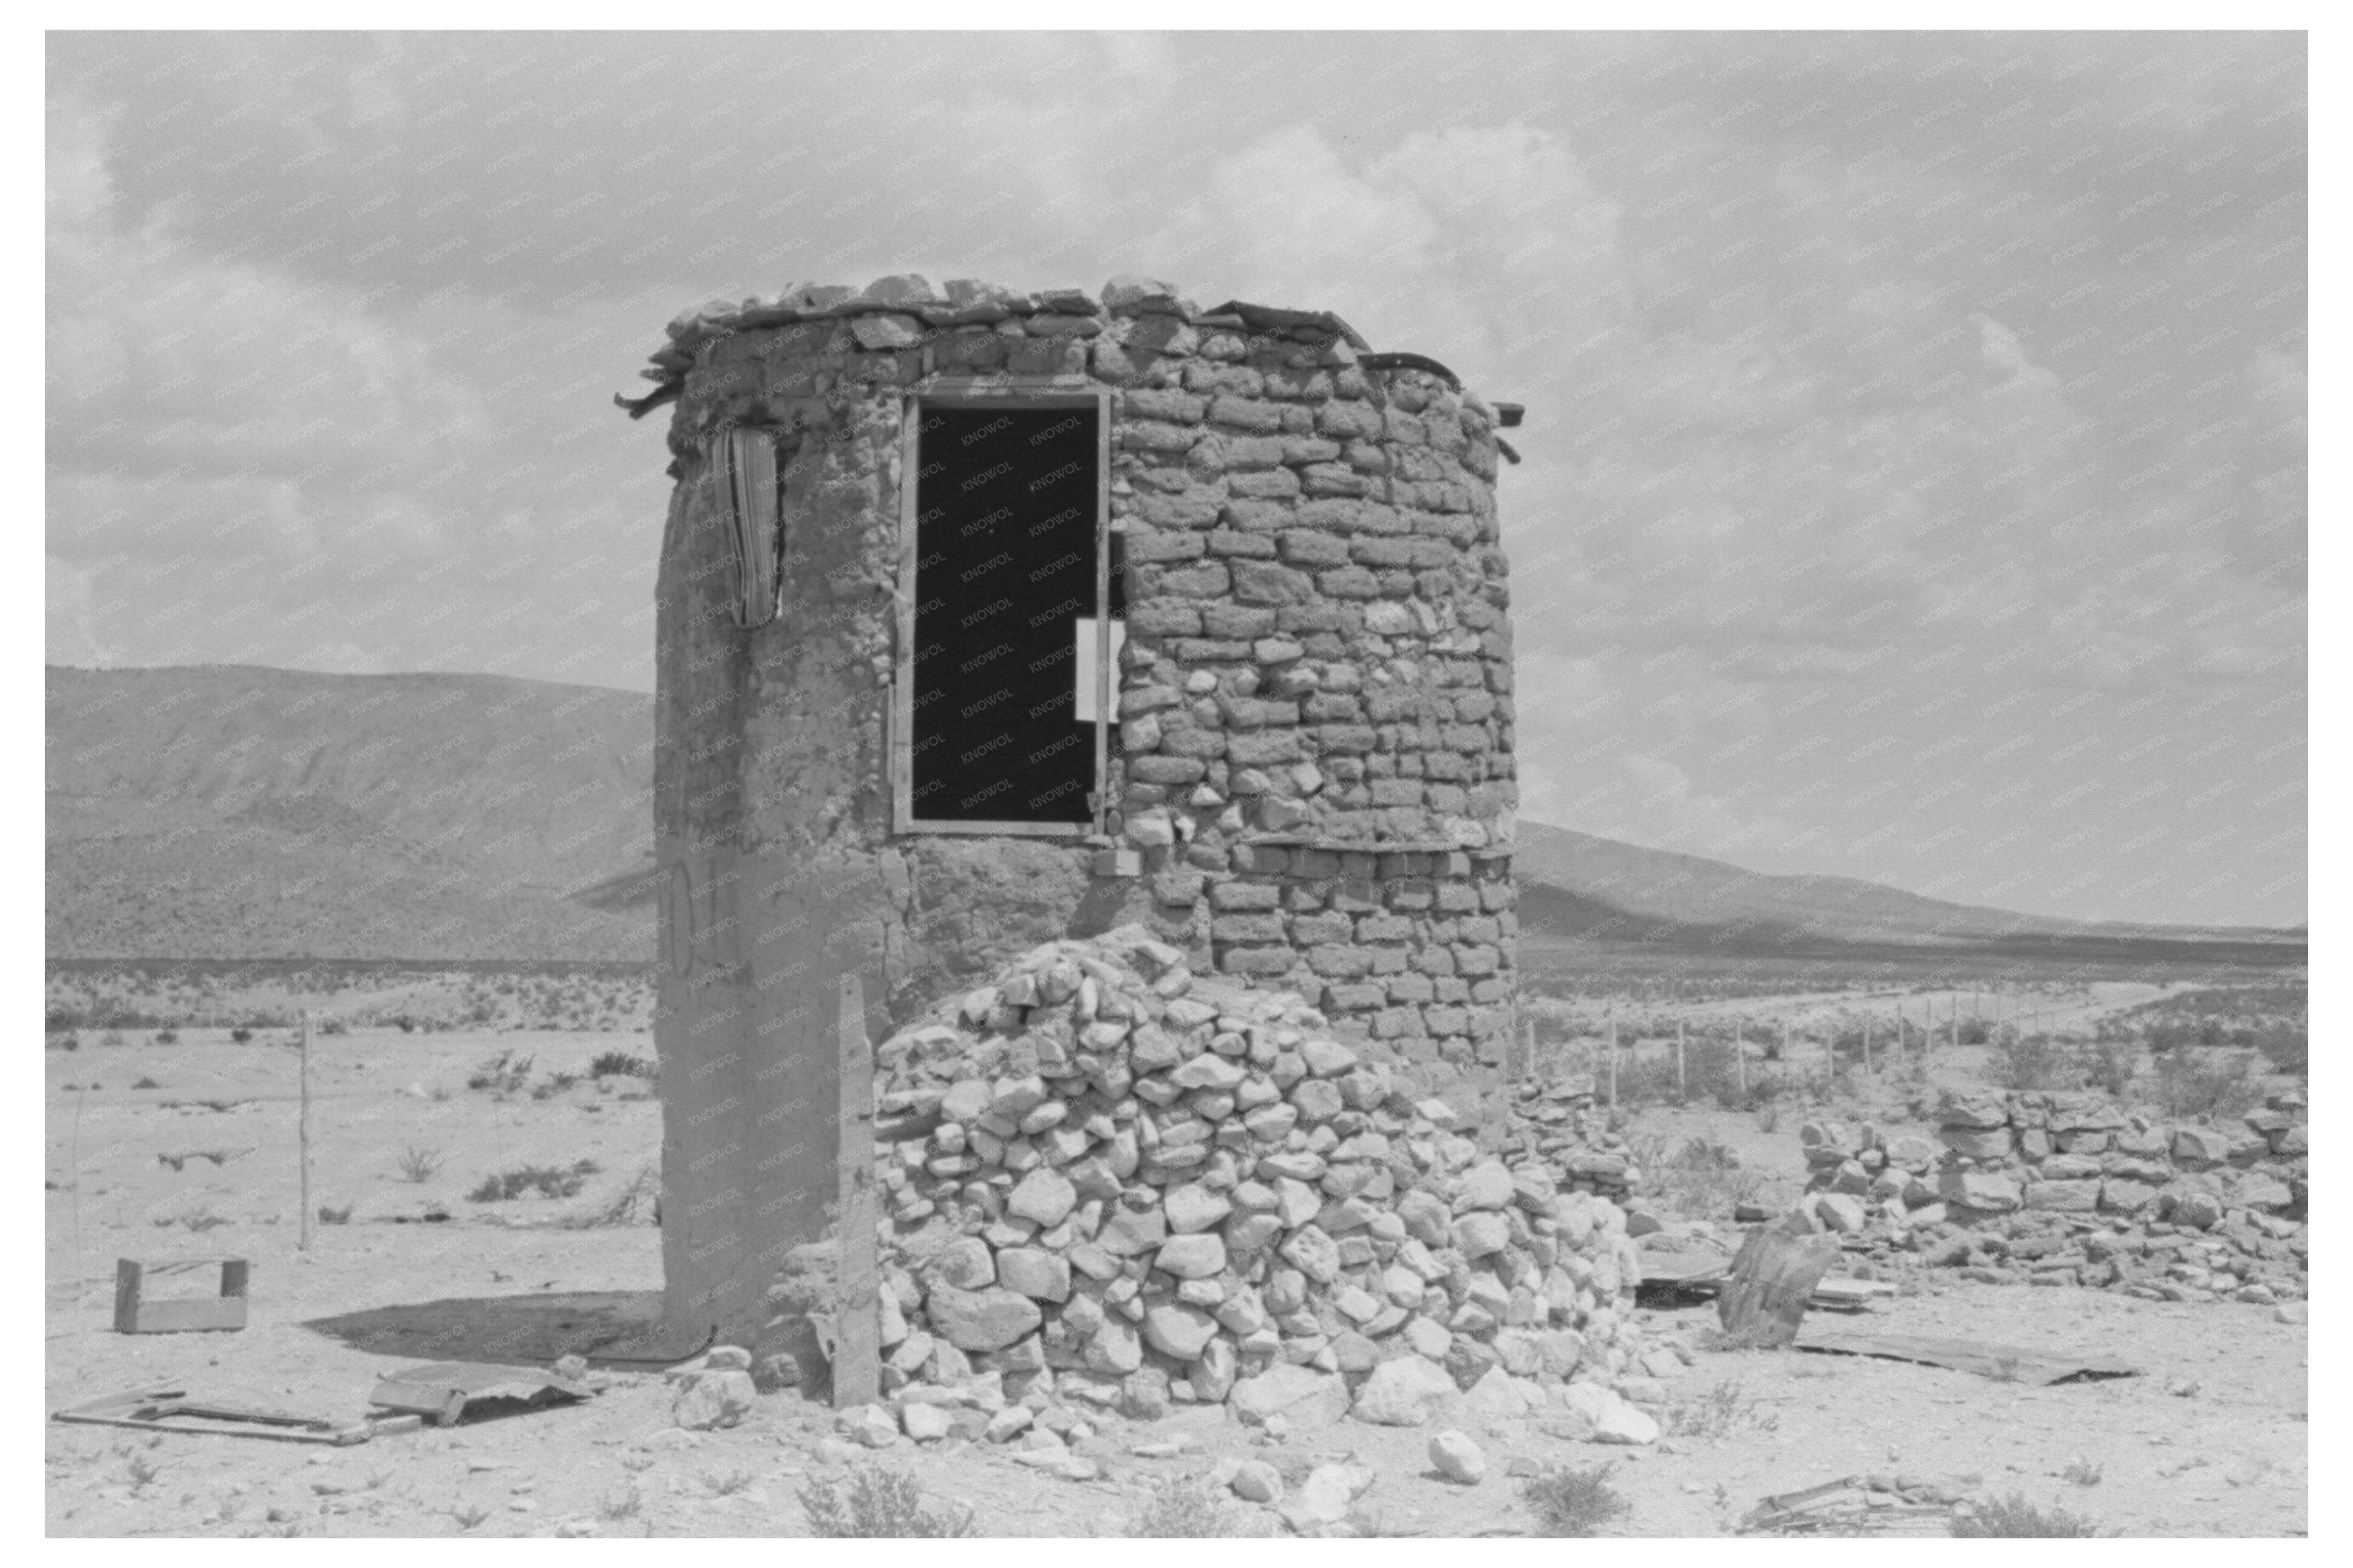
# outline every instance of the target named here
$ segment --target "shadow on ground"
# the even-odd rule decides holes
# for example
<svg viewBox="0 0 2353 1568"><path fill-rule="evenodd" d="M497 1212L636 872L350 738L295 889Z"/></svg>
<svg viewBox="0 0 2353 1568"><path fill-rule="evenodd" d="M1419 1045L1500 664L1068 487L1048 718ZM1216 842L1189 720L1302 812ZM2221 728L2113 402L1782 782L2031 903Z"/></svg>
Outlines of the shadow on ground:
<svg viewBox="0 0 2353 1568"><path fill-rule="evenodd" d="M313 1320L304 1325L364 1352L407 1359L543 1366L566 1354L579 1354L594 1363L620 1366L667 1365L697 1354L707 1346L664 1334L660 1325L662 1297L659 1291L590 1291L463 1298L386 1306Z"/></svg>

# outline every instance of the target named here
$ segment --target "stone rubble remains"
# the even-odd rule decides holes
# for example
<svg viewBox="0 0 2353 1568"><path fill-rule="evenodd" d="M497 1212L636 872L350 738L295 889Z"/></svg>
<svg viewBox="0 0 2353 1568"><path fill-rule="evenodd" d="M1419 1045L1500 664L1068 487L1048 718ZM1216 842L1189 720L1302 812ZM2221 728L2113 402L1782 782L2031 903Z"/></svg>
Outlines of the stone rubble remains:
<svg viewBox="0 0 2353 1568"><path fill-rule="evenodd" d="M1813 1175L1800 1210L1855 1255L1953 1268L1979 1282L2101 1287L2151 1300L2276 1303L2307 1295L2308 1124L2304 1093L2284 1092L2242 1119L2243 1132L2200 1125L2168 1126L2092 1094L2014 1091L1958 1098L1944 1107L1938 1138L1883 1136L1876 1128L1811 1121L1799 1133Z"/></svg>
<svg viewBox="0 0 2353 1568"><path fill-rule="evenodd" d="M1414 1068L1380 1063L1330 1037L1325 1017L1297 996L1192 973L1179 950L1134 926L1037 948L986 985L952 999L878 1047L877 1142L886 1216L882 1295L885 1408L849 1413L843 1432L864 1443L951 1436L1016 1445L1060 1474L1092 1469L1067 1444L1100 1426L1103 1412L1152 1420L1176 1405L1225 1404L1240 1420L1293 1430L1341 1416L1414 1426L1454 1409L1482 1418L1541 1415L1607 1441L1651 1442L1659 1428L1619 1393L1620 1381L1654 1397L1665 1347L1645 1344L1630 1313L1640 1268L1620 1207L1549 1157L1525 1150L1509 1164L1462 1134L1454 1109L1416 1089Z"/></svg>

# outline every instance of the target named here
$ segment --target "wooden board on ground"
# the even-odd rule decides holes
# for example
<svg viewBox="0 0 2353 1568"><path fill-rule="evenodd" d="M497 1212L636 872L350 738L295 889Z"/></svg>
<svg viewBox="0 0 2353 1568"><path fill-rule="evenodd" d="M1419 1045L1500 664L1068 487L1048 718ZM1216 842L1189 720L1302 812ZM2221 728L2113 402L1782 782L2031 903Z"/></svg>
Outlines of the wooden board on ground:
<svg viewBox="0 0 2353 1568"><path fill-rule="evenodd" d="M1825 1329L1812 1331L1794 1344L1797 1350L1826 1353L1862 1355L1912 1362L1968 1372L1993 1379L2037 1385L2138 1374L2138 1369L2116 1358L2100 1355L2079 1355L1974 1341Z"/></svg>
<svg viewBox="0 0 2353 1568"><path fill-rule="evenodd" d="M1775 1226L1752 1230L1734 1260L1732 1275L1718 1298L1719 1321L1726 1334L1760 1349L1785 1345L1793 1341L1818 1284L1841 1254L1836 1237L1826 1234L1808 1234Z"/></svg>
<svg viewBox="0 0 2353 1568"><path fill-rule="evenodd" d="M118 1259L113 1325L116 1331L123 1334L211 1331L234 1331L247 1327L248 1260L235 1257L164 1261ZM214 1296L156 1300L146 1294L157 1278L217 1270L217 1292Z"/></svg>
<svg viewBox="0 0 2353 1568"><path fill-rule="evenodd" d="M102 1426L145 1431L237 1436L274 1441L340 1447L356 1446L378 1436L414 1430L421 1424L415 1415L371 1416L356 1423L340 1424L322 1418L190 1399L183 1389L160 1389L110 1395L53 1413L52 1419L61 1423Z"/></svg>
<svg viewBox="0 0 2353 1568"><path fill-rule="evenodd" d="M431 1418L438 1426L456 1426L473 1405L509 1412L574 1403L589 1397L596 1391L587 1384L551 1372L525 1366L457 1363L439 1363L398 1369L382 1378L369 1397L371 1405Z"/></svg>
<svg viewBox="0 0 2353 1568"><path fill-rule="evenodd" d="M1685 1252L1644 1251L1641 1253L1641 1285L1689 1287L1719 1281L1733 1265L1733 1258L1720 1253L1700 1251Z"/></svg>

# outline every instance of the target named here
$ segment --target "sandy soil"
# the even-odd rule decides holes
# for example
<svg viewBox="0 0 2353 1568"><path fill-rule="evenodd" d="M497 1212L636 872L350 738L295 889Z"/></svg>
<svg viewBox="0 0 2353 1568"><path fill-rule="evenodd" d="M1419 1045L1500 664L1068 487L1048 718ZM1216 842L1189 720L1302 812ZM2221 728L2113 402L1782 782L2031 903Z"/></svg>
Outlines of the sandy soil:
<svg viewBox="0 0 2353 1568"><path fill-rule="evenodd" d="M455 1334L440 1355L525 1361L642 1311L659 1281L658 1235L647 1223L571 1229L613 1204L659 1147L659 1108L629 1079L501 1100L461 1086L475 1064L504 1049L534 1055L534 1081L642 1037L355 1034L316 1042L317 1201L353 1213L296 1250L293 1053L189 1030L183 1045L92 1048L48 1057L47 1407L149 1385L342 1418L358 1416L376 1376L427 1354L423 1331L438 1323ZM1233 1454L1271 1458L1295 1474L1318 1458L1355 1457L1384 1478L1367 1500L1383 1534L1461 1535L1529 1529L1510 1463L1609 1463L1633 1510L1611 1534L1724 1535L1757 1500L1850 1474L1893 1470L1946 1479L1974 1495L2019 1492L2132 1535L2282 1535L2306 1529L2306 1331L2253 1306L2154 1304L2096 1292L1961 1285L1879 1304L1873 1327L2122 1355L2143 1376L2039 1389L1924 1366L1785 1352L1702 1352L1668 1395L1679 1403L1733 1384L1734 1428L1634 1451L1562 1441L1523 1421L1476 1429L1492 1470L1478 1488L1449 1486L1430 1470L1428 1433L1339 1423L1271 1447L1215 1410L1185 1411L1151 1427L1112 1419L1080 1448L1104 1467L1099 1481L1054 1479L989 1449L883 1453L934 1493L971 1504L989 1534L1123 1534L1157 1480ZM828 1469L813 1455L830 1414L791 1394L765 1398L744 1427L694 1436L669 1426L670 1390L641 1368L587 1405L339 1449L47 1425L47 1528L55 1535L446 1534L806 1534L797 1490ZM121 1337L110 1331L113 1258L228 1253L252 1260L252 1325L236 1333ZM1649 1111L1632 1132L1721 1137L1777 1176L1798 1171L1794 1121L1768 1135L1745 1116ZM463 1194L491 1171L584 1160L600 1167L574 1199L474 1205ZM439 1152L442 1169L423 1184L402 1179L399 1156L410 1146ZM1171 1460L1134 1458L1134 1444L1190 1436L1199 1446ZM1271 1512L1237 1502L1229 1510L1250 1532L1277 1531ZM1698 1333L1711 1310L1656 1313ZM230 1152L225 1163L158 1159L207 1149ZM438 1205L448 1224L398 1224ZM2093 1486L2062 1475L2079 1461L2098 1470ZM465 1308L396 1311L456 1298Z"/></svg>

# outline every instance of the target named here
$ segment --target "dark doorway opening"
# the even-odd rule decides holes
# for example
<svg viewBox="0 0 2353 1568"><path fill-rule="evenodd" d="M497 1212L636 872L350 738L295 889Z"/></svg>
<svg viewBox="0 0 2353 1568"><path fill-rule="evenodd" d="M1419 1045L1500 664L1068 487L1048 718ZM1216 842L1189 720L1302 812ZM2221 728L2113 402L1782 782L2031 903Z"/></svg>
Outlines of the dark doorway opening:
<svg viewBox="0 0 2353 1568"><path fill-rule="evenodd" d="M1056 405L920 400L913 446L912 669L902 670L909 689L905 826L1055 832L1082 830L1095 820L1099 727L1077 698L1080 680L1096 679L1091 637L1081 637L1099 612L1103 409L1090 399Z"/></svg>

